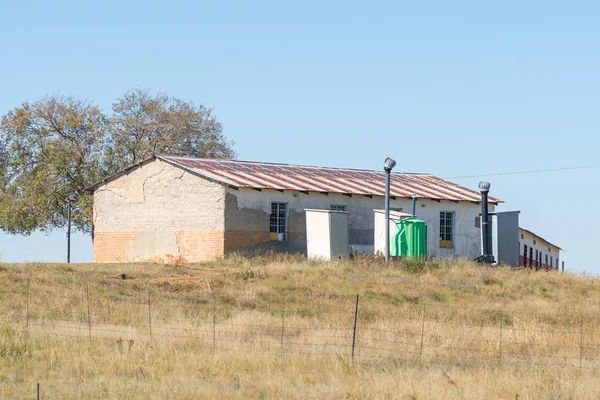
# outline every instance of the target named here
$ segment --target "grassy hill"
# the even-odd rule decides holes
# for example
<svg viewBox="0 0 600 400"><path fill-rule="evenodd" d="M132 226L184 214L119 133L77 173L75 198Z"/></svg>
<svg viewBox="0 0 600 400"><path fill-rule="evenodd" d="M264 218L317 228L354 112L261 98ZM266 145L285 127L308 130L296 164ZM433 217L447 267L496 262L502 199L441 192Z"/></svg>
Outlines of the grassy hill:
<svg viewBox="0 0 600 400"><path fill-rule="evenodd" d="M300 398L512 399L567 398L577 399L600 397L600 288L598 279L554 272L485 267L464 261L397 262L385 267L380 260L368 257L345 262L316 262L293 256L267 256L254 258L232 258L212 263L173 265L145 264L0 264L0 398L34 397L39 382L42 398Z"/></svg>

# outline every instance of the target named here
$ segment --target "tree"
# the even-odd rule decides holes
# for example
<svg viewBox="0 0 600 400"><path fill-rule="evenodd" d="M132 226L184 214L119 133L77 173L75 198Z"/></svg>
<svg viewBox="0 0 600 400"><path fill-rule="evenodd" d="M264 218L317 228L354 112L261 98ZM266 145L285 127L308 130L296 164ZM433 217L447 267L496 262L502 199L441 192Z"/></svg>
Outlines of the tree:
<svg viewBox="0 0 600 400"><path fill-rule="evenodd" d="M154 155L162 155L229 159L235 157L233 143L224 137L221 125L212 114L212 110L202 105L195 106L193 102L188 102L161 94L151 95L148 90L136 89L127 92L112 105L113 114L110 120L110 138L113 146L109 156L110 168L117 170L141 161Z"/></svg>
<svg viewBox="0 0 600 400"><path fill-rule="evenodd" d="M212 114L211 109L161 94L153 96L146 89L129 91L113 104L113 115L109 118L95 105L72 97L52 96L30 103L26 102L3 116L0 122L0 230L15 234L28 234L36 230L48 231L67 226L67 198L73 198L72 219L75 230L93 233L92 220L92 196L85 195L85 189L102 178L156 154L179 156L213 158L235 158L232 142L223 137L221 125Z"/></svg>
<svg viewBox="0 0 600 400"><path fill-rule="evenodd" d="M0 125L0 201L0 229L12 234L28 234L37 229L47 231L65 226L67 215L67 197L73 197L73 223L75 228L84 231L91 231L91 197L84 194L84 189L109 171L102 168L102 158L107 146L106 137L108 128L106 116L94 105L71 97L51 96L32 103L26 102L3 116Z"/></svg>

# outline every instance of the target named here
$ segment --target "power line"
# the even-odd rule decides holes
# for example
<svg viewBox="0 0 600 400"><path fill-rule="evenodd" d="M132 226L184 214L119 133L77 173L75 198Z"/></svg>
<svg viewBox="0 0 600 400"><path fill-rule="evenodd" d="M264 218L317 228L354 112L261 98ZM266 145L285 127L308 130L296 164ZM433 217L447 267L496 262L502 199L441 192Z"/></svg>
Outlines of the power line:
<svg viewBox="0 0 600 400"><path fill-rule="evenodd" d="M455 179L474 178L481 177L500 176L513 175L530 174L537 173L552 172L568 170L587 169L596 168L600 168L600 164L595 165L580 166L570 167L566 167L550 169L534 170L518 171L499 173L493 173L476 175L462 176L446 177L442 179Z"/></svg>

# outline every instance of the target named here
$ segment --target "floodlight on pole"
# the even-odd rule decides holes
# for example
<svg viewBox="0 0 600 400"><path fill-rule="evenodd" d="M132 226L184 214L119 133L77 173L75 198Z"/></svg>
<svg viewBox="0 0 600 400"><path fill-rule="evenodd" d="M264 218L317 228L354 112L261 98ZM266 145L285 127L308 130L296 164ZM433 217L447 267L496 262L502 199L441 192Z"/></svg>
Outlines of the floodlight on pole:
<svg viewBox="0 0 600 400"><path fill-rule="evenodd" d="M386 173L385 203L385 237L386 235L385 244L385 261L386 265L389 261L390 253L390 218L389 214L390 208L390 190L391 170L396 166L396 161L389 157L385 159L384 166L384 170Z"/></svg>

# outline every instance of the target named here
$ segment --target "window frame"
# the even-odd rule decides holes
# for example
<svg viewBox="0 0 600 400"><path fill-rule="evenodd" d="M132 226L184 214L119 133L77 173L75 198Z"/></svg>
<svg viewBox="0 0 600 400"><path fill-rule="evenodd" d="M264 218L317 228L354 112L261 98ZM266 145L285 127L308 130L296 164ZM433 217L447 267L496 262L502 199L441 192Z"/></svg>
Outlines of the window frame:
<svg viewBox="0 0 600 400"><path fill-rule="evenodd" d="M439 247L446 249L454 249L455 222L455 211L439 211ZM448 228L451 231L448 235ZM447 217L450 216L450 218ZM447 222L450 221L450 223Z"/></svg>
<svg viewBox="0 0 600 400"><path fill-rule="evenodd" d="M529 256L529 266L532 267L533 267L533 247L530 247Z"/></svg>
<svg viewBox="0 0 600 400"><path fill-rule="evenodd" d="M338 211L347 212L348 208L348 206L343 204L330 204L329 210L332 211Z"/></svg>
<svg viewBox="0 0 600 400"><path fill-rule="evenodd" d="M289 229L288 221L289 217L289 208L288 203L282 202L271 202L271 210L269 227L270 237L270 241L287 241ZM285 212L283 217L280 215L282 211ZM281 229L284 232L280 232ZM274 205L276 207L274 210ZM281 237L278 235L283 235ZM275 223L272 221L275 220ZM275 229L275 232L272 230Z"/></svg>

